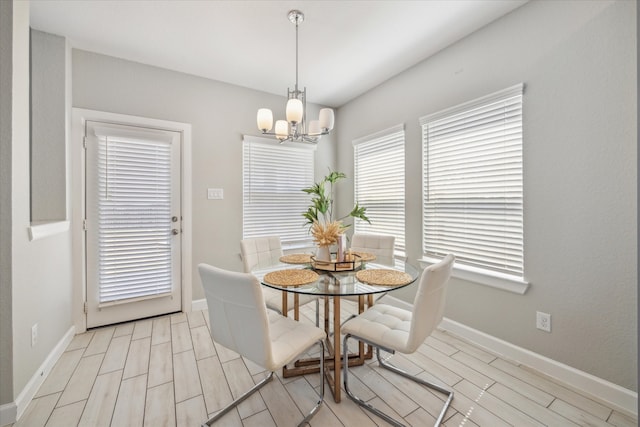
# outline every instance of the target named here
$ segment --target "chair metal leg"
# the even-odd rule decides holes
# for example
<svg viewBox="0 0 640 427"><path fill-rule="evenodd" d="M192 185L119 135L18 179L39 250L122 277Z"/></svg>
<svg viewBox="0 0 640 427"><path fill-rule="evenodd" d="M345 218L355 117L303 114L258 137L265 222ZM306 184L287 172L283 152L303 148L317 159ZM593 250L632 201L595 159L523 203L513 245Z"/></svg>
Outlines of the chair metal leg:
<svg viewBox="0 0 640 427"><path fill-rule="evenodd" d="M268 376L266 377L260 382L255 385L249 390L228 405L211 418L202 424L202 427L208 427L221 418L232 409L238 405L249 397L255 392L261 388L273 379L274 372L270 372Z"/></svg>
<svg viewBox="0 0 640 427"><path fill-rule="evenodd" d="M255 385L249 390L217 413L210 419L203 423L201 427L209 427L225 415L232 409L248 398L255 392L261 388L273 379L274 372L270 372L269 375L260 382ZM320 362L321 391L318 395L319 399L316 404L298 425L298 427L308 424L311 419L318 411L324 402L324 396L325 392L324 379L325 351L323 339L318 341L321 347Z"/></svg>
<svg viewBox="0 0 640 427"><path fill-rule="evenodd" d="M444 419L445 414L454 396L453 390L446 389L436 384L414 376L388 363L384 362L380 355L380 348L377 346L377 356L380 366L425 386L447 395L447 398L443 407L436 421L435 425L436 427L440 425Z"/></svg>
<svg viewBox="0 0 640 427"><path fill-rule="evenodd" d="M454 396L454 391L446 389L438 385L421 379L411 375L404 371L384 361L380 354L381 347L364 339L348 334L344 337L343 345L344 353L344 358L348 357L347 342L348 338L352 337L376 348L376 353L380 366L414 381L418 383L447 395L447 398L434 426L438 427L444 419L445 414ZM392 425L399 427L404 427L404 425L353 394L348 387L348 364L344 365L344 385L347 396L359 405L377 415ZM393 350L381 348L393 354Z"/></svg>

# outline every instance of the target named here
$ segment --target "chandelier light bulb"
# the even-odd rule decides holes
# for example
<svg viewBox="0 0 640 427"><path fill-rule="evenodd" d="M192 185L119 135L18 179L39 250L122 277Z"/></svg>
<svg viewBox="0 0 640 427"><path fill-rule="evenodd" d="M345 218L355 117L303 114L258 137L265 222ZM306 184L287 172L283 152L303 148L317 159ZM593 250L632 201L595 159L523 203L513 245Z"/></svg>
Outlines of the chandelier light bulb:
<svg viewBox="0 0 640 427"><path fill-rule="evenodd" d="M263 132L268 132L272 129L273 125L273 115L271 110L266 108L262 108L258 110L257 117L257 124L259 129Z"/></svg>
<svg viewBox="0 0 640 427"><path fill-rule="evenodd" d="M328 131L332 130L334 126L334 113L332 109L328 108L324 108L320 110L319 119L321 129Z"/></svg>
<svg viewBox="0 0 640 427"><path fill-rule="evenodd" d="M303 105L301 99L289 99L287 103L286 110L286 115L287 121L293 124L300 123L303 117Z"/></svg>
<svg viewBox="0 0 640 427"><path fill-rule="evenodd" d="M282 141L283 140L287 139L289 136L289 125L287 121L283 120L277 120L275 126L275 133L277 138Z"/></svg>

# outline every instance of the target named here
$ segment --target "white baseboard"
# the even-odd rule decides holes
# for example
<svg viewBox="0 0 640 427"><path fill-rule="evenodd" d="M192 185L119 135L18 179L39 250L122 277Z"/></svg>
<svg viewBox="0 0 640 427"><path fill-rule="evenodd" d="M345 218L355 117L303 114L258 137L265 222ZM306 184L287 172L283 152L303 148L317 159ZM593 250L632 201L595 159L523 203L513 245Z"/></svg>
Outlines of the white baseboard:
<svg viewBox="0 0 640 427"><path fill-rule="evenodd" d="M207 304L206 299L198 299L200 300L196 300L192 301L192 311L203 310L207 309Z"/></svg>
<svg viewBox="0 0 640 427"><path fill-rule="evenodd" d="M0 426L6 426L12 424L16 421L17 417L17 407L14 401L10 403L2 405L0 407Z"/></svg>
<svg viewBox="0 0 640 427"><path fill-rule="evenodd" d="M23 414L29 404L32 400L39 388L45 380L75 335L75 326L71 326L70 328L58 343L52 350L42 364L34 374L24 388L19 394L15 402L16 411L14 420L8 423L17 421Z"/></svg>
<svg viewBox="0 0 640 427"><path fill-rule="evenodd" d="M638 397L637 393L595 376L510 343L447 318L445 317L439 327L444 330L450 332L492 352L502 355L509 359L538 371L545 375L558 380L604 403L612 408L634 417L638 417Z"/></svg>
<svg viewBox="0 0 640 427"><path fill-rule="evenodd" d="M445 317L439 327L440 328L484 348L493 353L502 355L509 359L533 369L543 374L556 379L606 404L612 408L634 417L638 417L638 396L637 392L632 391L587 373L487 334ZM382 302L391 305L408 310L412 310L412 305L387 294Z"/></svg>

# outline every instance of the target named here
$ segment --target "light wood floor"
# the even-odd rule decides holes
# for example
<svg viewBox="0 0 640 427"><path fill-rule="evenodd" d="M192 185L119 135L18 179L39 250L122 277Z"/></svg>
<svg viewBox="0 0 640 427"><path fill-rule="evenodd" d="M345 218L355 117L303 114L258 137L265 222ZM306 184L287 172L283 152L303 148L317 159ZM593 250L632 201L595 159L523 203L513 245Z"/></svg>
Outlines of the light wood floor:
<svg viewBox="0 0 640 427"><path fill-rule="evenodd" d="M239 394L264 377L263 369L211 341L209 333L207 312L197 311L187 315L177 314L96 329L76 336L60 359L15 427L60 426L197 426ZM455 390L455 397L446 417L446 426L595 426L636 426L638 422L539 374L473 346L447 333L437 331L412 355L393 355L389 361L406 370L426 378L437 378ZM374 405L413 426L431 426L442 402L440 397L386 370L381 370L374 361L351 371L350 384L355 391ZM259 392L221 420L218 426L294 426L315 403L314 389L319 387L319 374L284 379L279 375ZM388 425L382 420L363 410L345 397L337 405L327 388L325 404L312 420L312 426L344 426L362 427ZM304 321L311 321L313 303L303 308ZM354 311L354 306L344 302L344 312Z"/></svg>

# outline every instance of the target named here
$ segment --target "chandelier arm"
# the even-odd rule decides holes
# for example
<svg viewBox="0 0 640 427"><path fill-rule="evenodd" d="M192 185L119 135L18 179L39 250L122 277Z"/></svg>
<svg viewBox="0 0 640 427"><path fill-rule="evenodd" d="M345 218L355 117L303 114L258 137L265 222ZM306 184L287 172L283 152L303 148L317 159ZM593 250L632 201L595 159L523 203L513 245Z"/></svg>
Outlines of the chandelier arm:
<svg viewBox="0 0 640 427"><path fill-rule="evenodd" d="M299 136L304 137L311 137L329 135L330 131L326 129L322 129L319 133L312 134L306 133L298 133ZM277 133L272 131L265 131L261 130L261 134L265 135L269 135L273 136L277 135Z"/></svg>

